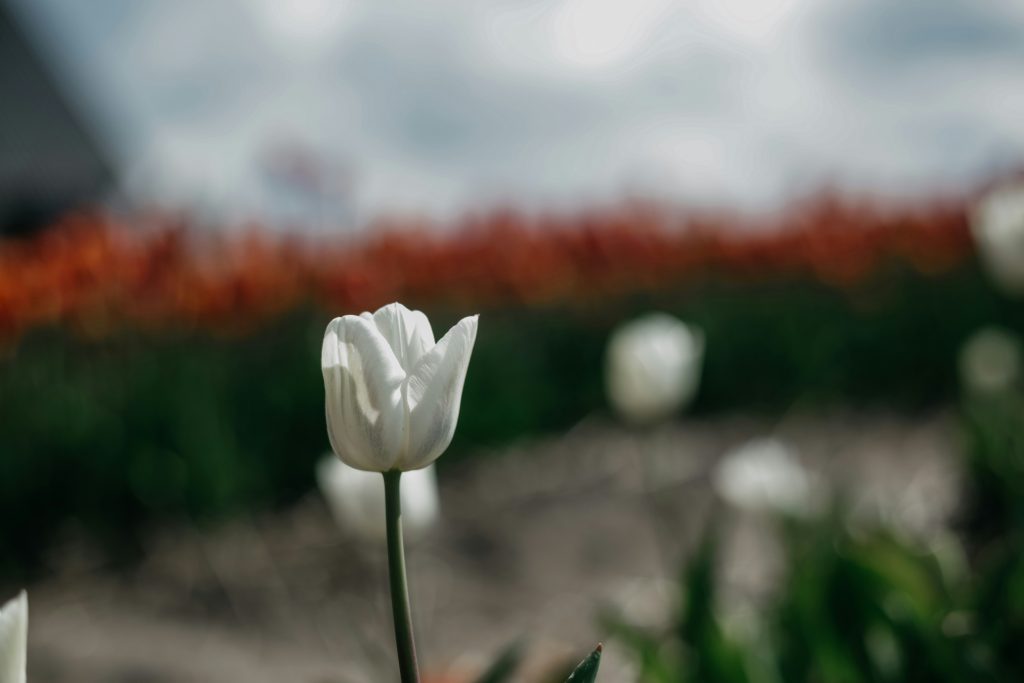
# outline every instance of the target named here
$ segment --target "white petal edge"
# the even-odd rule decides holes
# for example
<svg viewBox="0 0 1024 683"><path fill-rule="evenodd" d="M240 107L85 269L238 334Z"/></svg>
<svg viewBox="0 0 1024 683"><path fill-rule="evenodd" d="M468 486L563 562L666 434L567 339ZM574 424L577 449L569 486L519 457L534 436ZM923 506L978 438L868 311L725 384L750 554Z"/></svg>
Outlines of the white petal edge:
<svg viewBox="0 0 1024 683"><path fill-rule="evenodd" d="M28 617L28 602L27 593L23 590L18 596L5 604L0 610L0 682L5 683L26 683L26 660Z"/></svg>
<svg viewBox="0 0 1024 683"><path fill-rule="evenodd" d="M432 348L420 360L407 380L406 399L409 412L409 447L398 467L405 471L423 468L438 458L451 442L458 420L464 383L478 328L478 315L463 318Z"/></svg>

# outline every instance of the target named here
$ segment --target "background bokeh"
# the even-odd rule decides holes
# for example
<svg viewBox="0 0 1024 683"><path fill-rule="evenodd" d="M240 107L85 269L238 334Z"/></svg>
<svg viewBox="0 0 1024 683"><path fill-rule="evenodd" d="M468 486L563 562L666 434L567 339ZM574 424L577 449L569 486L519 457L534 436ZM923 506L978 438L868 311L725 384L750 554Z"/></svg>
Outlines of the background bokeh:
<svg viewBox="0 0 1024 683"><path fill-rule="evenodd" d="M380 544L347 527L316 469L328 448L318 354L328 320L398 301L427 312L437 335L468 313L482 315L454 442L437 464L441 514L409 549L414 601L429 681L472 681L493 662L517 664L513 680L553 681L598 639L606 640L604 681L792 681L1017 680L1024 668L1015 644L1024 633L1024 467L1019 335L1024 335L1024 299L992 271L978 207L994 188L1019 188L1024 147L1024 10L952 0L902 3L792 0L616 4L586 2L393 4L384 7L322 2L0 0L0 428L0 600L27 585L33 610L29 656L31 681L252 679L369 682L394 676ZM704 336L697 395L658 424L629 424L606 395L607 343L622 323L656 310L676 316ZM1008 210L990 234L1012 271L1024 231L1024 210Z"/></svg>

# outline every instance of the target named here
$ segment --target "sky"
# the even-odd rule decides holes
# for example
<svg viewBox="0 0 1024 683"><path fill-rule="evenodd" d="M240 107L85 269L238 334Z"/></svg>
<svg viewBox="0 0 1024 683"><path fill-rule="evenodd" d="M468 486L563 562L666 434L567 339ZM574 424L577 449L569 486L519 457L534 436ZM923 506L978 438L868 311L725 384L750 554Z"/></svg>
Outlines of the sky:
<svg viewBox="0 0 1024 683"><path fill-rule="evenodd" d="M366 2L335 0L0 0L12 3L121 171L123 192L133 201L189 209L218 221L263 220L331 229L362 225L381 215L413 213L443 220L477 209L501 206L557 210L606 205L628 196L753 211L768 209L824 186L890 197L955 190L1022 163L1024 145L1024 3L966 0L637 0L626 3L597 0L454 0Z"/></svg>

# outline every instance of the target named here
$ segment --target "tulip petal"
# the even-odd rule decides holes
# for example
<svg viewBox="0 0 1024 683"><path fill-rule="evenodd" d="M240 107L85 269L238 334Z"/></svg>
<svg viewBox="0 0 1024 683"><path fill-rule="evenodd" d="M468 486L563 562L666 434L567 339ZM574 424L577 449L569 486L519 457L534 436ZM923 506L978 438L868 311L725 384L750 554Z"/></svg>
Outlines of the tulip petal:
<svg viewBox="0 0 1024 683"><path fill-rule="evenodd" d="M399 303L393 303L381 308L373 314L372 318L381 334L389 343L400 365L408 372L414 368L417 362L435 343L434 337L428 318L420 311L411 310Z"/></svg>
<svg viewBox="0 0 1024 683"><path fill-rule="evenodd" d="M27 595L23 590L17 597L4 605L0 611L0 681L7 683L25 683L26 677L26 659L28 612L28 602Z"/></svg>
<svg viewBox="0 0 1024 683"><path fill-rule="evenodd" d="M402 400L402 388L406 375L387 340L382 336L373 322L358 316L345 316L332 321L326 330L322 352L322 370L325 384L327 425L331 444L337 455L353 467L369 471L385 471L393 467L404 449L407 420L406 408Z"/></svg>
<svg viewBox="0 0 1024 683"><path fill-rule="evenodd" d="M447 447L452 439L459 415L462 392L470 358L477 332L478 316L470 316L460 321L432 348L422 356L407 381L406 398L409 414L409 432L408 449L399 467L404 470L419 469L433 462Z"/></svg>

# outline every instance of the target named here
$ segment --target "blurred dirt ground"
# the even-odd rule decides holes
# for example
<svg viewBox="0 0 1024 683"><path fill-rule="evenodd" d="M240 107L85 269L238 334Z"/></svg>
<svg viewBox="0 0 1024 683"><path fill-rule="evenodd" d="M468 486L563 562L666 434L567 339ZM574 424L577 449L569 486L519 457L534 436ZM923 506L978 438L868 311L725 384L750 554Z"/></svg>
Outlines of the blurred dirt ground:
<svg viewBox="0 0 1024 683"><path fill-rule="evenodd" d="M594 619L601 604L617 607L639 622L659 620L675 600L672 580L684 557L694 547L711 512L730 517L724 572L739 594L765 592L779 570L761 532L768 520L719 508L709 482L712 465L725 451L755 436L775 435L795 446L803 463L866 515L902 521L910 533L934 535L954 513L959 500L958 439L953 418L943 412L909 419L886 414L840 414L824 417L793 416L779 423L738 417L686 421L645 433L632 433L594 418L566 434L478 456L441 472L442 523L409 546L408 558L421 664L430 682L467 680L512 641L523 639L528 653L522 681L534 681L583 655L602 637ZM35 683L157 683L221 681L339 683L375 683L396 679L383 548L341 535L319 495L312 494L287 512L237 521L205 532L184 528L155 530L142 564L126 572L90 562L88 551L69 547L58 556L56 575L30 588L29 679ZM611 643L602 666L602 681L630 681L629 660Z"/></svg>

